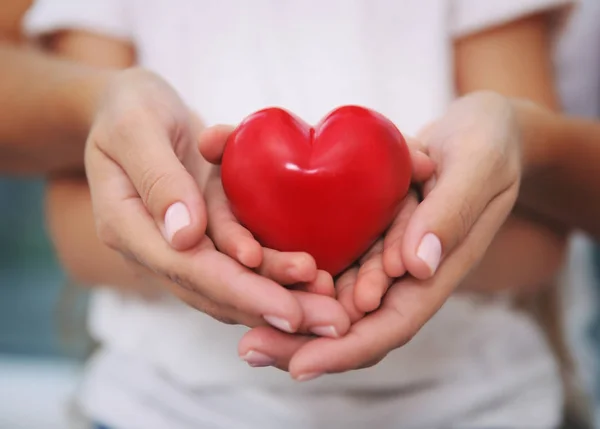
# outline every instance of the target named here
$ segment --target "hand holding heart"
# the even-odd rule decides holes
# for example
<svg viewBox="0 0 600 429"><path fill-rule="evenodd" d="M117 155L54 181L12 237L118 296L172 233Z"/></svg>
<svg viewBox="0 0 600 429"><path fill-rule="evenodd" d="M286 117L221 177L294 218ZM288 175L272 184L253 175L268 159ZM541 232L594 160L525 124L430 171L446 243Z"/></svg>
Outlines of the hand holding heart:
<svg viewBox="0 0 600 429"><path fill-rule="evenodd" d="M517 196L520 181L522 151L519 132L510 103L501 97L490 93L477 93L455 101L444 116L426 128L419 138L436 165L435 175L430 180L431 163L413 151L414 176L425 180L424 201L419 205L411 195L403 201L403 206L383 240L376 243L361 261L360 269L351 268L338 278L336 285L338 298L353 323L347 333L339 338L316 338L287 334L269 327L256 327L246 334L239 344L239 352L242 357L261 356L261 363L275 366L289 371L294 379L305 380L326 373L342 372L373 365L382 359L392 350L406 343L435 313L480 259L512 209ZM201 147L208 161L217 162L231 128L216 127L205 132ZM392 282L388 276L399 277L407 270L413 275ZM375 308L386 289L386 293L377 310L363 316L364 311Z"/></svg>
<svg viewBox="0 0 600 429"><path fill-rule="evenodd" d="M430 177L433 171L433 163L420 151L408 150L401 135L385 118L360 108L343 108L328 116L316 129L314 142L310 142L310 128L299 120L278 109L260 112L237 128L237 134L229 127L214 127L205 131L200 142L202 153L210 162L219 163L227 140L230 146L224 152L223 179L236 203L237 215L260 236L280 249L303 249L317 256L317 263L335 275L363 254L358 268L351 268L338 278L337 298L353 322L379 307L382 297L392 282L384 270L384 263L397 276L404 274L405 268L398 256L401 248L403 231L417 201L412 192L404 199L411 177L420 182ZM251 267L258 267L263 255L278 253L283 261L285 254L267 248L261 249L251 233L236 222L215 169L206 193L209 223L208 231L218 249ZM249 362L254 365L269 365L278 363L259 350L249 349L242 354L250 359L260 355L260 361ZM319 331L336 333L333 337L345 334L334 326L324 327ZM333 291L313 286L310 291L328 294ZM384 240L379 237L396 217ZM284 151L280 147L291 141L292 150ZM384 245L388 250L385 262L383 251ZM308 177L300 173L309 168ZM279 168L295 163L293 168ZM305 164L309 158L312 163L309 167ZM335 150L334 157L327 150Z"/></svg>

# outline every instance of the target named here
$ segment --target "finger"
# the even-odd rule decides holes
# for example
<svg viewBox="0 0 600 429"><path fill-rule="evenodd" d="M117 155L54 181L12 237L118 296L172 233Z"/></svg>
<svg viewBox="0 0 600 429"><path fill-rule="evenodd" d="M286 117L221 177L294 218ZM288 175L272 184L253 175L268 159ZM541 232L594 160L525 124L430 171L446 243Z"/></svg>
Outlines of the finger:
<svg viewBox="0 0 600 429"><path fill-rule="evenodd" d="M267 326L263 326L252 329L243 336L238 345L238 353L241 359L245 361L252 367L257 367L274 366L287 372L290 359L303 345L310 341L314 340L314 337L302 335L290 335Z"/></svg>
<svg viewBox="0 0 600 429"><path fill-rule="evenodd" d="M336 294L335 285L332 276L328 272L321 270L317 270L317 274L315 279L311 281L294 285L295 289L315 294L333 297L335 298Z"/></svg>
<svg viewBox="0 0 600 429"><path fill-rule="evenodd" d="M253 268L259 267L263 261L263 251L261 245L256 241L251 233L239 223L231 211L230 206L223 189L218 170L215 169L208 181L205 192L208 216L208 227L207 232L212 239L218 249L248 267Z"/></svg>
<svg viewBox="0 0 600 429"><path fill-rule="evenodd" d="M275 366L281 369L287 370L288 362L297 349L311 339L311 337L297 334L290 335L267 326L261 326L253 329L244 335L239 344L238 350L240 357L252 366ZM322 337L337 338L346 334L350 326L350 321L344 310L338 302L331 298L303 292L294 293L304 310L305 318L298 332L303 333L307 332Z"/></svg>
<svg viewBox="0 0 600 429"><path fill-rule="evenodd" d="M190 126L184 129L175 142L164 128L160 127L151 115L139 115L123 118L114 126L106 126L109 130L101 129L102 125L97 125L90 135L91 146L102 152L119 166L130 180L144 204L167 241L178 250L188 249L198 242L203 235L206 227L206 216L204 203L199 186L183 165L180 157L189 157L191 153L187 147L195 147L196 138ZM88 165L86 170L94 170L94 165ZM196 153L197 162L201 162L201 157ZM175 148L179 148L180 153L175 153Z"/></svg>
<svg viewBox="0 0 600 429"><path fill-rule="evenodd" d="M285 285L290 285L302 282L308 282L313 286L323 287L323 278L320 279L320 283L311 283L316 281L318 274L315 260L309 254L301 252L281 252L271 249L263 248L263 259L261 264L256 271L261 275L271 279L280 284Z"/></svg>
<svg viewBox="0 0 600 429"><path fill-rule="evenodd" d="M354 301L357 309L363 313L368 313L375 310L379 307L382 298L393 281L384 271L383 262L383 240L378 240L367 260L361 264L354 289Z"/></svg>
<svg viewBox="0 0 600 429"><path fill-rule="evenodd" d="M226 125L217 125L208 128L200 135L199 144L199 148L202 155L206 160L213 164L220 164L222 156L228 137L234 129L234 127Z"/></svg>
<svg viewBox="0 0 600 429"><path fill-rule="evenodd" d="M220 306L232 307L242 313L257 317L263 317L269 324L288 332L296 332L302 321L302 310L298 302L290 292L274 282L244 268L235 261L222 253L215 251L207 236L193 249L183 252L174 251L162 238L152 219L145 209L140 199L127 197L122 199L123 195L115 195L114 186L120 183L108 181L104 186L94 186L92 193L92 200L97 201L98 215L103 221L100 230L100 236L111 247L121 249L127 254L186 289L198 293ZM111 160L104 158L105 163L103 171L111 171L116 174L119 169ZM113 175L128 184L127 179L118 175Z"/></svg>
<svg viewBox="0 0 600 429"><path fill-rule="evenodd" d="M413 171L412 172L412 182L417 183L425 182L430 179L433 175L435 171L435 164L431 158L425 153L421 151L410 148L410 152Z"/></svg>
<svg viewBox="0 0 600 429"><path fill-rule="evenodd" d="M359 269L355 267L352 267L342 274L338 279L336 283L337 299L344 308L350 319L351 323L354 323L364 317L364 312L357 308L354 297L354 288L357 278Z"/></svg>
<svg viewBox="0 0 600 429"><path fill-rule="evenodd" d="M418 205L418 201L415 192L411 191L401 203L398 214L389 229L386 233L384 239L382 262L385 273L391 278L395 278L403 276L406 270L403 260L402 253L403 240L406 227L411 217L414 213Z"/></svg>
<svg viewBox="0 0 600 429"><path fill-rule="evenodd" d="M320 336L336 338L345 334L348 330L350 326L350 320L347 313L339 302L334 298L326 296L318 295L302 291L293 291L292 293L302 308L304 317L297 331L303 333L309 333Z"/></svg>
<svg viewBox="0 0 600 429"><path fill-rule="evenodd" d="M473 229L472 233L444 262L435 276L427 280L419 280L413 277L406 277L395 282L388 291L380 308L352 325L349 332L344 336L338 339L321 338L307 344L298 350L290 362L289 370L294 378L299 379L309 374L337 373L367 367L379 362L391 351L404 345L412 339L420 329L439 309L460 283L466 273L477 261L491 240L489 232L502 226L507 201L512 197L504 194L492 202Z"/></svg>
<svg viewBox="0 0 600 429"><path fill-rule="evenodd" d="M412 215L407 225L402 242L402 259L407 270L414 276L421 279L429 278L435 273L443 257L451 252L469 233L473 225L491 200L509 188L516 198L518 182L514 181L500 187L494 183L501 183L502 179L496 180L487 165L490 161L472 156L467 165L477 165L474 169L464 168L465 162L449 162L438 175L434 186Z"/></svg>

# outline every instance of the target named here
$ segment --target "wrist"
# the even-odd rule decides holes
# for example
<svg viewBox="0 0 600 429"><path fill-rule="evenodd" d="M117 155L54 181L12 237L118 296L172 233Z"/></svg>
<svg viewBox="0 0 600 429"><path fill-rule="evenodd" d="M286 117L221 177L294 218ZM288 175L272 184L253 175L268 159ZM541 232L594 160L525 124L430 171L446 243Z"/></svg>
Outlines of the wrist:
<svg viewBox="0 0 600 429"><path fill-rule="evenodd" d="M74 131L78 137L78 141L85 142L93 124L102 99L112 78L119 71L94 69L81 69L78 74L69 78L68 87L67 89L70 96L68 103L69 117L74 118Z"/></svg>
<svg viewBox="0 0 600 429"><path fill-rule="evenodd" d="M556 117L552 111L544 108L528 100L514 99L511 102L516 119L519 132L519 136L522 149L522 158L523 170L525 174L534 171L543 170L553 165L559 154L560 145L555 144L558 140L553 129Z"/></svg>

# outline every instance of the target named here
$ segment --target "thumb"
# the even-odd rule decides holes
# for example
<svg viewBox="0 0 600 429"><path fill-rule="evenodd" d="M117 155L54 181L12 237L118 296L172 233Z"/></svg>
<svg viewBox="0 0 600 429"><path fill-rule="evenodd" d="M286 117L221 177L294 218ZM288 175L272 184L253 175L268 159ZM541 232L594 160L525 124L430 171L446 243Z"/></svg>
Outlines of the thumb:
<svg viewBox="0 0 600 429"><path fill-rule="evenodd" d="M234 128L233 126L223 125L215 125L204 130L200 136L198 145L201 154L207 161L213 164L220 164L227 140Z"/></svg>
<svg viewBox="0 0 600 429"><path fill-rule="evenodd" d="M454 166L448 166L446 170L437 180L433 188L419 205L411 217L405 231L400 255L385 255L389 258L401 258L407 271L415 277L422 280L430 278L436 271L442 259L452 251L458 244L464 240L487 206L496 198L508 190L498 191L487 181L471 177L472 173L467 172Z"/></svg>
<svg viewBox="0 0 600 429"><path fill-rule="evenodd" d="M138 194L129 190L130 198L139 197L167 241L177 250L186 250L197 244L204 235L207 222L206 209L199 185L183 164L175 152L174 147L195 147L195 136L186 134L179 137L180 141L172 143L168 133L154 127L138 127L132 131L118 133L120 140L108 145L109 150L97 149L104 152L116 162L126 175ZM201 163L202 159L196 150L181 149L181 156L186 164ZM95 139L92 134L89 139Z"/></svg>

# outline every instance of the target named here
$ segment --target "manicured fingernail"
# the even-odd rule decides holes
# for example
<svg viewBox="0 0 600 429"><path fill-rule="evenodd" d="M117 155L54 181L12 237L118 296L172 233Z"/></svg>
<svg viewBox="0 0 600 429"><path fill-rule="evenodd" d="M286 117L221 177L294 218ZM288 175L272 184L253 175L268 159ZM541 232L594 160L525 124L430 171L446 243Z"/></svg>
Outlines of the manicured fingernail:
<svg viewBox="0 0 600 429"><path fill-rule="evenodd" d="M250 365L250 366L255 367L263 367L272 366L275 362L275 360L269 356L257 351L251 350L244 355L240 357Z"/></svg>
<svg viewBox="0 0 600 429"><path fill-rule="evenodd" d="M165 228L165 232L168 240L170 243L177 232L191 224L191 217L189 211L184 203L180 202L176 202L167 209L164 220Z"/></svg>
<svg viewBox="0 0 600 429"><path fill-rule="evenodd" d="M336 338L340 337L335 327L330 325L331 326L317 326L310 329L312 333L318 336L325 337L329 337Z"/></svg>
<svg viewBox="0 0 600 429"><path fill-rule="evenodd" d="M313 380L323 375L322 373L305 373L307 374L302 374L297 377L296 380L300 382L304 382L306 381Z"/></svg>
<svg viewBox="0 0 600 429"><path fill-rule="evenodd" d="M276 316L272 316L266 315L264 317L265 321L274 327L282 331L289 333L293 333L293 331L291 327L291 324L286 320Z"/></svg>
<svg viewBox="0 0 600 429"><path fill-rule="evenodd" d="M433 276L438 267L441 259L442 249L441 243L439 239L435 234L431 233L427 233L423 238L417 250L417 257L424 261L430 269Z"/></svg>

